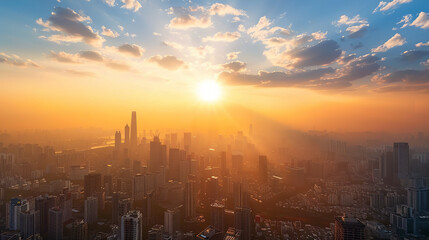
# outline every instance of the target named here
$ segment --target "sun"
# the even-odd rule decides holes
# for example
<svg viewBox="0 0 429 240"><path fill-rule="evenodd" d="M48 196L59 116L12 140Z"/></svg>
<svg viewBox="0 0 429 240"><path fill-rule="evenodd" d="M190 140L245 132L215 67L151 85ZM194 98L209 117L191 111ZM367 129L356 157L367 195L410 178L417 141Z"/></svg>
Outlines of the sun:
<svg viewBox="0 0 429 240"><path fill-rule="evenodd" d="M221 96L221 90L220 85L215 81L207 80L198 84L196 91L198 97L202 100L208 102L214 102L219 100Z"/></svg>

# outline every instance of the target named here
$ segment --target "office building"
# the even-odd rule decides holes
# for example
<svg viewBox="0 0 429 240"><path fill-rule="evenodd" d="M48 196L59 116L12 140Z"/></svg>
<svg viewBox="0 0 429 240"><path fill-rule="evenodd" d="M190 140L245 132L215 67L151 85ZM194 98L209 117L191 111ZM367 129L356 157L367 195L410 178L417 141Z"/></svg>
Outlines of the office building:
<svg viewBox="0 0 429 240"><path fill-rule="evenodd" d="M32 210L32 211L19 212L18 217L19 215L19 224L18 228L21 233L22 237L25 239L31 236L38 234L40 234L40 211L36 211Z"/></svg>
<svg viewBox="0 0 429 240"><path fill-rule="evenodd" d="M140 211L129 211L128 213L121 217L121 225L120 229L121 233L121 240L142 240L142 215Z"/></svg>
<svg viewBox="0 0 429 240"><path fill-rule="evenodd" d="M52 239L61 240L63 239L63 221L62 223L63 218L61 209L57 207L56 207L49 209L48 222L48 239Z"/></svg>
<svg viewBox="0 0 429 240"><path fill-rule="evenodd" d="M71 232L71 240L88 240L88 227L87 223L83 220L77 220L72 223Z"/></svg>
<svg viewBox="0 0 429 240"><path fill-rule="evenodd" d="M170 209L164 212L164 228L165 232L169 234L170 236L174 236L174 235L180 228L180 224L181 220L180 215L180 209L178 208L174 209Z"/></svg>
<svg viewBox="0 0 429 240"><path fill-rule="evenodd" d="M87 175L85 175L84 180L84 197L85 199L91 196L95 196L93 195L97 192L101 192L102 191L101 178L101 174L97 173L91 173Z"/></svg>
<svg viewBox="0 0 429 240"><path fill-rule="evenodd" d="M234 214L235 224L235 229L239 229L241 232L241 239L244 240L250 240L252 236L252 229L253 225L252 218L252 213L251 209L247 208L235 208Z"/></svg>
<svg viewBox="0 0 429 240"><path fill-rule="evenodd" d="M224 225L225 219L225 206L221 203L217 202L210 204L211 218L211 225L217 230L221 232L224 232L225 224Z"/></svg>
<svg viewBox="0 0 429 240"><path fill-rule="evenodd" d="M259 158L259 177L261 180L262 181L266 182L267 180L268 168L267 157L263 155L260 155Z"/></svg>
<svg viewBox="0 0 429 240"><path fill-rule="evenodd" d="M137 125L136 112L134 111L132 112L131 125L130 143L130 148L133 150L135 150L137 146Z"/></svg>
<svg viewBox="0 0 429 240"><path fill-rule="evenodd" d="M98 199L95 197L89 197L85 200L84 205L84 216L85 222L87 222L89 224L93 224L97 222L98 218Z"/></svg>
<svg viewBox="0 0 429 240"><path fill-rule="evenodd" d="M365 238L364 234L365 226L365 225L358 220L358 219L345 216L341 216L343 217L336 217L335 220L335 225L334 240L364 240Z"/></svg>
<svg viewBox="0 0 429 240"><path fill-rule="evenodd" d="M187 182L185 186L185 190L184 209L185 213L184 215L185 219L192 219L196 217L196 199L195 182L190 180L190 181Z"/></svg>

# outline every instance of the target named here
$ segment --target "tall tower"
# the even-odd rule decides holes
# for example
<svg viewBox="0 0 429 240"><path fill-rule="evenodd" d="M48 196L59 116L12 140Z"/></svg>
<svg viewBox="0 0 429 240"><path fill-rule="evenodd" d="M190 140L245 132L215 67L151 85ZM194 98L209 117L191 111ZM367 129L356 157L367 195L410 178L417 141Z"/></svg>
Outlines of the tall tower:
<svg viewBox="0 0 429 240"><path fill-rule="evenodd" d="M84 217L86 222L90 224L95 223L97 222L98 216L98 199L95 197L89 197L85 200L84 205Z"/></svg>
<svg viewBox="0 0 429 240"><path fill-rule="evenodd" d="M195 181L190 180L190 181L187 182L185 188L185 202L184 200L185 218L188 219L192 219L196 217L196 206Z"/></svg>
<svg viewBox="0 0 429 240"><path fill-rule="evenodd" d="M57 207L49 209L48 226L48 239L55 239L62 240L63 238L63 223L62 221L63 217L61 209Z"/></svg>
<svg viewBox="0 0 429 240"><path fill-rule="evenodd" d="M131 125L131 131L130 142L131 148L133 148L137 146L137 127L136 112L134 111L132 112Z"/></svg>
<svg viewBox="0 0 429 240"><path fill-rule="evenodd" d="M127 123L124 130L125 130L125 136L124 143L125 147L129 147L130 135L129 137L130 131L130 129Z"/></svg>
<svg viewBox="0 0 429 240"><path fill-rule="evenodd" d="M408 143L394 143L394 152L393 154L395 167L395 171L399 180L403 180L407 178L409 173L409 147Z"/></svg>
<svg viewBox="0 0 429 240"><path fill-rule="evenodd" d="M121 145L121 133L120 131L116 131L115 134L115 150L119 150Z"/></svg>
<svg viewBox="0 0 429 240"><path fill-rule="evenodd" d="M141 240L142 238L142 213L139 211L131 211L127 214L121 217L121 240Z"/></svg>

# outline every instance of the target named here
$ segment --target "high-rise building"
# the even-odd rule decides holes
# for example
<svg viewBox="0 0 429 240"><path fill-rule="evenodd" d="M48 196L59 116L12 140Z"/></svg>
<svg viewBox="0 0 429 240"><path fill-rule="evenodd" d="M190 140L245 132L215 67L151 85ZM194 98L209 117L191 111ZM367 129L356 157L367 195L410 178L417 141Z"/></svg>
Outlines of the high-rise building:
<svg viewBox="0 0 429 240"><path fill-rule="evenodd" d="M132 194L133 200L134 202L142 200L145 196L146 192L146 175L140 174L136 174L133 178L132 190Z"/></svg>
<svg viewBox="0 0 429 240"><path fill-rule="evenodd" d="M267 157L268 156L260 155L259 158L259 176L262 181L267 181L268 168Z"/></svg>
<svg viewBox="0 0 429 240"><path fill-rule="evenodd" d="M97 222L98 218L98 199L95 197L89 197L85 200L84 205L84 217L86 222L90 224L93 224Z"/></svg>
<svg viewBox="0 0 429 240"><path fill-rule="evenodd" d="M101 187L101 174L97 173L91 173L87 175L85 175L84 180L84 197L85 199L88 197L92 196L97 192L101 192L102 188Z"/></svg>
<svg viewBox="0 0 429 240"><path fill-rule="evenodd" d="M418 214L424 214L424 212L429 212L429 183L427 179L417 178L415 178L410 180L410 187L408 187L407 192L407 204L408 206L413 208L417 215Z"/></svg>
<svg viewBox="0 0 429 240"><path fill-rule="evenodd" d="M120 222L120 219L130 211L131 211L131 209L132 203L130 198L126 198L128 199L120 199L118 205L118 215L119 217L118 222Z"/></svg>
<svg viewBox="0 0 429 240"><path fill-rule="evenodd" d="M41 211L40 212L40 230L41 236L45 239L49 238L48 237L48 224L45 223L48 223L49 214L49 210L54 207L57 206L57 197L55 196L37 196L35 200L35 210Z"/></svg>
<svg viewBox="0 0 429 240"><path fill-rule="evenodd" d="M178 208L174 209L170 209L164 212L164 229L170 236L174 236L174 235L180 228L180 209Z"/></svg>
<svg viewBox="0 0 429 240"><path fill-rule="evenodd" d="M215 229L221 232L224 232L225 224L224 225L225 219L224 221L225 215L225 206L222 204L218 202L215 202L210 205L211 215L211 221L212 227L213 225Z"/></svg>
<svg viewBox="0 0 429 240"><path fill-rule="evenodd" d="M393 152L389 151L391 152L384 152L380 157L379 161L379 165L380 173L384 183L386 184L393 185L395 182L396 177L393 157Z"/></svg>
<svg viewBox="0 0 429 240"><path fill-rule="evenodd" d="M130 143L130 129L127 123L124 129L124 144L126 148L128 148Z"/></svg>
<svg viewBox="0 0 429 240"><path fill-rule="evenodd" d="M107 196L111 196L113 191L113 180L112 175L106 175L104 176L103 177L103 186L105 190Z"/></svg>
<svg viewBox="0 0 429 240"><path fill-rule="evenodd" d="M196 217L196 196L195 185L195 181L188 181L185 186L185 191L184 208L185 212L184 217L187 219L192 219Z"/></svg>
<svg viewBox="0 0 429 240"><path fill-rule="evenodd" d="M63 224L62 220L63 220L61 208L56 207L49 209L48 222L48 239L52 239L61 240L63 239Z"/></svg>
<svg viewBox="0 0 429 240"><path fill-rule="evenodd" d="M335 229L334 240L361 240L365 239L364 233L365 225L358 220L358 219L345 216L341 217L336 217L335 220Z"/></svg>
<svg viewBox="0 0 429 240"><path fill-rule="evenodd" d="M235 229L237 229L241 230L241 239L244 240L249 240L251 239L252 227L252 213L251 209L247 208L235 208L234 216L235 220Z"/></svg>
<svg viewBox="0 0 429 240"><path fill-rule="evenodd" d="M161 166L166 166L167 153L166 150L166 145L162 145L158 136L155 136L153 141L150 142L150 157L148 167L150 172L156 172L160 171Z"/></svg>
<svg viewBox="0 0 429 240"><path fill-rule="evenodd" d="M233 183L233 193L234 203L234 207L238 208L247 207L249 206L249 193L246 191L245 184L241 182L238 181Z"/></svg>
<svg viewBox="0 0 429 240"><path fill-rule="evenodd" d="M184 135L184 148L186 152L190 153L191 150L192 136L190 132L185 132Z"/></svg>
<svg viewBox="0 0 429 240"><path fill-rule="evenodd" d="M112 223L118 225L119 223L119 199L120 195L119 192L114 192L112 195Z"/></svg>
<svg viewBox="0 0 429 240"><path fill-rule="evenodd" d="M20 210L22 203L21 199L17 198L13 198L10 200L9 207L9 229L12 230L18 230L18 223L19 219L18 218L18 214Z"/></svg>
<svg viewBox="0 0 429 240"><path fill-rule="evenodd" d="M178 149L179 148L170 148L169 151L169 168L170 170L169 175L169 179L176 181L181 181L180 177L181 173L181 163L183 162L185 165L184 169L183 167L182 169L183 171L187 170L188 173L189 171L189 167L185 170L186 165L186 151Z"/></svg>
<svg viewBox="0 0 429 240"><path fill-rule="evenodd" d="M29 237L40 233L40 211L36 211L32 210L32 211L19 212L19 225L18 229L19 229L21 233L23 238L26 239Z"/></svg>
<svg viewBox="0 0 429 240"><path fill-rule="evenodd" d="M410 159L409 147L408 143L394 143L394 150L393 155L395 167L395 171L398 179L403 181L408 178L409 170L409 157Z"/></svg>
<svg viewBox="0 0 429 240"><path fill-rule="evenodd" d="M131 125L131 130L130 141L130 145L131 149L135 150L135 149L137 145L137 125L136 112L134 111L132 112Z"/></svg>
<svg viewBox="0 0 429 240"><path fill-rule="evenodd" d="M240 152L234 152L236 153L232 154L232 160L231 158L232 164L232 171L236 173L241 173L243 170L244 162L243 158L243 154Z"/></svg>
<svg viewBox="0 0 429 240"><path fill-rule="evenodd" d="M116 131L115 134L115 150L118 151L119 151L119 150L121 147L121 133L120 131Z"/></svg>
<svg viewBox="0 0 429 240"><path fill-rule="evenodd" d="M77 221L79 220L72 222L71 233L71 240L87 240L88 238L88 227L87 223L83 220Z"/></svg>
<svg viewBox="0 0 429 240"><path fill-rule="evenodd" d="M129 211L126 215L122 216L121 221L121 240L142 240L142 215L140 211Z"/></svg>

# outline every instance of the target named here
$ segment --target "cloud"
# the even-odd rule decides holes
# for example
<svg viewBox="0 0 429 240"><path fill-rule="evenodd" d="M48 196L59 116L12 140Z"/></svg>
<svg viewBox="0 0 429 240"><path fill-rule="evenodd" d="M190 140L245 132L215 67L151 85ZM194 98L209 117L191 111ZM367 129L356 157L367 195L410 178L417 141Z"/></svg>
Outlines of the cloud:
<svg viewBox="0 0 429 240"><path fill-rule="evenodd" d="M89 60L96 61L100 62L103 61L103 58L101 54L97 52L93 51L83 51L79 52L79 57L82 58Z"/></svg>
<svg viewBox="0 0 429 240"><path fill-rule="evenodd" d="M350 19L347 15L343 15L339 17L341 18L336 22L333 23L338 26L345 25L351 25L362 24L366 24L368 23L367 20L363 19L361 19L359 14Z"/></svg>
<svg viewBox="0 0 429 240"><path fill-rule="evenodd" d="M94 77L95 75L94 73L90 72L83 71L71 70L66 70L67 73L78 76L83 77Z"/></svg>
<svg viewBox="0 0 429 240"><path fill-rule="evenodd" d="M317 40L322 40L326 38L327 32L323 32L319 31L317 32L315 32L311 34L314 39Z"/></svg>
<svg viewBox="0 0 429 240"><path fill-rule="evenodd" d="M352 60L356 58L356 54L350 54L348 55L342 55L337 61L337 63L341 64L345 64Z"/></svg>
<svg viewBox="0 0 429 240"><path fill-rule="evenodd" d="M154 63L155 63L161 67L162 67L169 70L176 70L182 66L184 65L184 61L181 60L176 58L175 56L165 56L156 55L154 56L150 57L148 61Z"/></svg>
<svg viewBox="0 0 429 240"><path fill-rule="evenodd" d="M429 83L429 69L424 69L426 70L401 70L390 73L383 75L377 75L373 77L372 81L379 83L396 83L413 84L411 85L418 84L425 84Z"/></svg>
<svg viewBox="0 0 429 240"><path fill-rule="evenodd" d="M238 51L236 52L231 52L227 54L227 60L233 60L238 58L238 54L240 54L240 52Z"/></svg>
<svg viewBox="0 0 429 240"><path fill-rule="evenodd" d="M142 7L138 0L122 0L122 4L123 3L125 4L120 7L123 8L131 10L134 10L132 11L136 12Z"/></svg>
<svg viewBox="0 0 429 240"><path fill-rule="evenodd" d="M106 62L106 66L115 70L123 71L127 71L131 69L130 68L128 65L122 63L112 62Z"/></svg>
<svg viewBox="0 0 429 240"><path fill-rule="evenodd" d="M163 41L162 44L166 46L171 47L175 49L182 50L184 48L183 45L180 44L176 42L170 41Z"/></svg>
<svg viewBox="0 0 429 240"><path fill-rule="evenodd" d="M67 53L62 51L57 53L53 51L51 51L49 57L59 62L66 63L79 63L78 56L74 54Z"/></svg>
<svg viewBox="0 0 429 240"><path fill-rule="evenodd" d="M375 73L381 69L381 67L378 62L381 59L373 54L367 54L367 55L356 57L352 55L344 56L343 60L344 64L341 68L336 69L335 74L330 75L325 78L334 81L354 81L371 75Z"/></svg>
<svg viewBox="0 0 429 240"><path fill-rule="evenodd" d="M118 33L113 31L114 30L109 29L104 26L102 26L102 35L107 36L113 38L115 38L119 36L119 34Z"/></svg>
<svg viewBox="0 0 429 240"><path fill-rule="evenodd" d="M429 41L425 43L421 42L416 44L415 46L418 47L429 46Z"/></svg>
<svg viewBox="0 0 429 240"><path fill-rule="evenodd" d="M118 51L125 54L130 55L134 57L141 57L143 54L145 50L141 47L139 45L133 44L123 44L117 48Z"/></svg>
<svg viewBox="0 0 429 240"><path fill-rule="evenodd" d="M227 15L242 16L247 16L245 12L246 11L236 9L231 6L227 4L218 3L214 3L210 8L209 11L210 15L216 15L223 16Z"/></svg>
<svg viewBox="0 0 429 240"><path fill-rule="evenodd" d="M427 50L409 50L411 51L406 51L401 54L400 59L403 61L409 61L407 62L417 61L422 59L428 56L429 56L429 51Z"/></svg>
<svg viewBox="0 0 429 240"><path fill-rule="evenodd" d="M40 67L38 64L29 59L24 60L22 59L18 56L14 54L10 55L6 54L7 53L0 52L0 64L2 63L20 67L29 67L27 66L34 67Z"/></svg>
<svg viewBox="0 0 429 240"><path fill-rule="evenodd" d="M299 68L322 65L330 64L341 56L341 51L339 46L337 42L333 40L326 40L308 48L307 46L278 53L274 51L265 51L264 53L275 65L280 66L287 68Z"/></svg>
<svg viewBox="0 0 429 240"><path fill-rule="evenodd" d="M105 3L112 7L115 6L115 0L104 0Z"/></svg>
<svg viewBox="0 0 429 240"><path fill-rule="evenodd" d="M364 36L364 35L367 31L369 27L369 24L366 24L364 23L362 24L348 27L346 30L349 33L348 37L351 38L358 38Z"/></svg>
<svg viewBox="0 0 429 240"><path fill-rule="evenodd" d="M225 84L232 85L249 85L261 87L312 87L323 84L320 79L325 75L334 72L334 69L329 67L327 68L321 68L313 70L302 71L280 72L271 72L261 71L257 74L247 74L236 72L222 72L219 76L219 80ZM323 83L327 83L330 81L326 81Z"/></svg>
<svg viewBox="0 0 429 240"><path fill-rule="evenodd" d="M273 34L277 32L280 32L281 34L286 36L290 34L292 32L288 29L287 29L280 27L275 27L269 28L269 27L272 23L266 16L262 16L259 20L257 24L251 27L247 30L247 33L254 39L259 40L257 41L262 41L268 36ZM244 25L242 30L239 29L239 31L243 30L244 32Z"/></svg>
<svg viewBox="0 0 429 240"><path fill-rule="evenodd" d="M395 35L383 44L379 46L376 48L371 49L372 52L385 52L390 49L394 47L401 46L405 44L407 40L398 33L395 34Z"/></svg>
<svg viewBox="0 0 429 240"><path fill-rule="evenodd" d="M418 16L411 24L411 26L419 27L423 29L425 29L429 28L429 13L421 12L420 12Z"/></svg>
<svg viewBox="0 0 429 240"><path fill-rule="evenodd" d="M396 23L398 24L402 24L401 29L407 27L412 18L412 14L408 14L404 16L403 17L399 22Z"/></svg>
<svg viewBox="0 0 429 240"><path fill-rule="evenodd" d="M210 41L225 42L232 42L240 38L241 34L238 32L227 32L221 33L223 32L217 32L215 35L206 37L201 40L204 42Z"/></svg>
<svg viewBox="0 0 429 240"><path fill-rule="evenodd" d="M118 28L121 30L119 31L124 31L124 27L122 25L118 25Z"/></svg>
<svg viewBox="0 0 429 240"><path fill-rule="evenodd" d="M378 11L380 12L387 11L393 9L394 9L400 5L407 3L412 2L412 0L393 0L389 2L380 1L379 5L373 10L373 14L374 13Z"/></svg>
<svg viewBox="0 0 429 240"><path fill-rule="evenodd" d="M213 53L215 49L213 47L209 46L201 46L197 47L190 47L188 48L191 55L198 58L205 58L207 54L209 54Z"/></svg>
<svg viewBox="0 0 429 240"><path fill-rule="evenodd" d="M45 38L49 40L56 42L84 42L90 45L101 46L104 41L104 39L89 26L84 24L84 23L92 20L88 17L83 16L68 8L57 7L48 19L47 21L43 21L40 17L36 22L40 25L44 26L46 31L62 32L62 35L54 35Z"/></svg>
<svg viewBox="0 0 429 240"><path fill-rule="evenodd" d="M221 66L227 71L234 72L240 72L246 70L246 63L239 61L234 61L232 62L226 63Z"/></svg>
<svg viewBox="0 0 429 240"><path fill-rule="evenodd" d="M209 14L202 12L199 17L196 17L190 14L190 11L199 11L191 8L176 7L174 8L170 8L170 12L168 13L176 15L170 22L168 26L170 28L175 29L179 29L202 28L206 28L211 26L212 24L211 19Z"/></svg>

